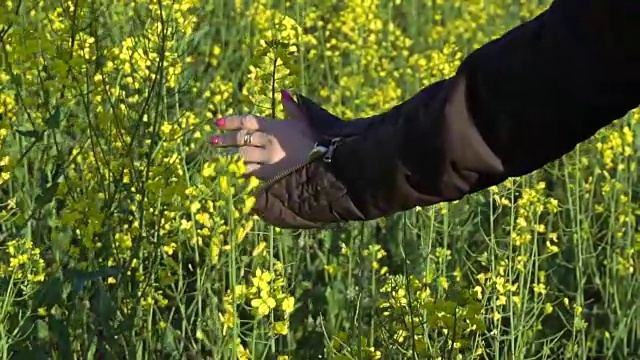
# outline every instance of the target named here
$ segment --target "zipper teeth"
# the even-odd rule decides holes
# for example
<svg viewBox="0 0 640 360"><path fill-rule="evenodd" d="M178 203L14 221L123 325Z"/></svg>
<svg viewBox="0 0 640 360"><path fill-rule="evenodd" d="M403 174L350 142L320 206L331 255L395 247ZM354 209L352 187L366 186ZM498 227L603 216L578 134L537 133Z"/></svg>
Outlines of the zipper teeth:
<svg viewBox="0 0 640 360"><path fill-rule="evenodd" d="M266 182L254 192L257 193L264 191L268 187L290 174L321 158L324 154L320 153L313 156L309 158L305 161L295 166L289 168L281 172L277 175Z"/></svg>
<svg viewBox="0 0 640 360"><path fill-rule="evenodd" d="M345 139L341 137L338 137L331 140L331 142L327 151L323 153L317 153L308 157L307 160L295 166L289 168L281 172L277 175L266 182L255 190L253 194L258 194L263 191L267 188L283 178L317 160L326 157L328 153L332 157L333 152L337 146L339 146ZM330 162L331 159L329 159L325 162Z"/></svg>

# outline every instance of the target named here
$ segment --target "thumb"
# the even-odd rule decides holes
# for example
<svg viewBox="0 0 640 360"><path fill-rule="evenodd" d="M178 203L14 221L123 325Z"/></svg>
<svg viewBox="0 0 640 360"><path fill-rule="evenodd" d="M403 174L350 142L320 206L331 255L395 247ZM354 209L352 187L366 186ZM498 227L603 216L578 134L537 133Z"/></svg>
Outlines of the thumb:
<svg viewBox="0 0 640 360"><path fill-rule="evenodd" d="M295 106L295 110L301 114L305 114L304 118L310 128L320 135L326 137L347 136L356 135L364 131L371 122L369 119L362 119L349 121L345 121L320 106L308 98L302 95L297 95L298 102L292 101L290 106ZM283 103L289 103L283 99Z"/></svg>
<svg viewBox="0 0 640 360"><path fill-rule="evenodd" d="M292 96L289 92L285 90L281 90L281 101L287 118L308 123L307 117L304 113L300 108Z"/></svg>

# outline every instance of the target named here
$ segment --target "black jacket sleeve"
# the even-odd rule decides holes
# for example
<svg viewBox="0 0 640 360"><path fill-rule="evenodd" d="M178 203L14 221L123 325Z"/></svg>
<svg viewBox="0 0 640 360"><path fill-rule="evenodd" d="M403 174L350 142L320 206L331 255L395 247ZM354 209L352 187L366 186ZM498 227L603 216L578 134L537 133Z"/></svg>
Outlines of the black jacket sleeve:
<svg viewBox="0 0 640 360"><path fill-rule="evenodd" d="M325 155L293 169L287 174L271 181L257 193L256 213L268 222L278 226L300 228L353 220L369 220L415 207L455 200L513 177L527 174L566 154L578 144L640 104L640 0L557 0L539 16L515 28L471 53L463 62L454 77L428 86L413 97L386 112L353 125L340 121L305 97L298 96L299 104L311 119L322 117L333 121L311 121L315 123L335 124L331 129L320 129L329 150Z"/></svg>

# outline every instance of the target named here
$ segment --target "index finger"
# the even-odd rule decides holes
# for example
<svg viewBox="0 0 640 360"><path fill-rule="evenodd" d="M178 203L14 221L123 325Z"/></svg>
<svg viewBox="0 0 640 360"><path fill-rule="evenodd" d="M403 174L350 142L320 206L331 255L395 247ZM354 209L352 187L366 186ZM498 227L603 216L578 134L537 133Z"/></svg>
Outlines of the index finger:
<svg viewBox="0 0 640 360"><path fill-rule="evenodd" d="M216 121L216 126L222 130L246 130L255 131L264 130L267 126L268 120L265 118L253 115L232 115L227 117L221 118Z"/></svg>

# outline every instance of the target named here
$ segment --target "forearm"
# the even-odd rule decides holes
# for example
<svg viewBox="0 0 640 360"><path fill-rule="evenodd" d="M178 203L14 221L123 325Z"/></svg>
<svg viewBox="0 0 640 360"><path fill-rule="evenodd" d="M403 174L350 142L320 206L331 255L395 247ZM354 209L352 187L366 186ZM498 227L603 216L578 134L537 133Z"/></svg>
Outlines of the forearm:
<svg viewBox="0 0 640 360"><path fill-rule="evenodd" d="M407 101L372 119L365 120L333 151L330 162L316 161L285 178L260 195L258 213L268 217L265 203L276 200L307 225L341 221L373 219L415 207L460 199L466 195L501 182L509 177L524 175L565 154L605 126L640 104L640 47L639 2L632 0L558 0L544 13L473 52L466 58L453 78L429 86ZM311 119L321 113L302 96L300 103ZM280 226L300 227L296 221L282 218L272 221ZM328 137L339 136L339 130L326 133Z"/></svg>
<svg viewBox="0 0 640 360"><path fill-rule="evenodd" d="M403 104L382 115L387 128L377 132L397 141L395 155L385 155L396 160L394 165L403 175L396 178L393 187L388 182L378 189L363 192L383 202L395 211L409 207L459 199L468 194L501 182L507 178L527 174L562 156L603 127L624 115L640 103L640 8L637 1L573 0L559 0L537 18L514 29L470 54L463 62L454 78L440 91L441 95L427 99L422 93ZM345 168L370 172L369 166L382 163L377 160L386 150L366 149L367 140L362 139L363 145L344 146L344 160L368 151L371 159L369 164L363 159ZM387 197L401 201L400 193L410 197L394 207ZM386 147L382 138L377 140L380 147ZM372 195L377 193L388 195L384 197Z"/></svg>
<svg viewBox="0 0 640 360"><path fill-rule="evenodd" d="M499 39L482 47L467 57L457 73L467 81L466 99L467 108L484 141L503 164L505 176L518 176L528 173L565 154L604 126L621 117L640 103L640 2L629 0L559 0L538 18L511 31Z"/></svg>

